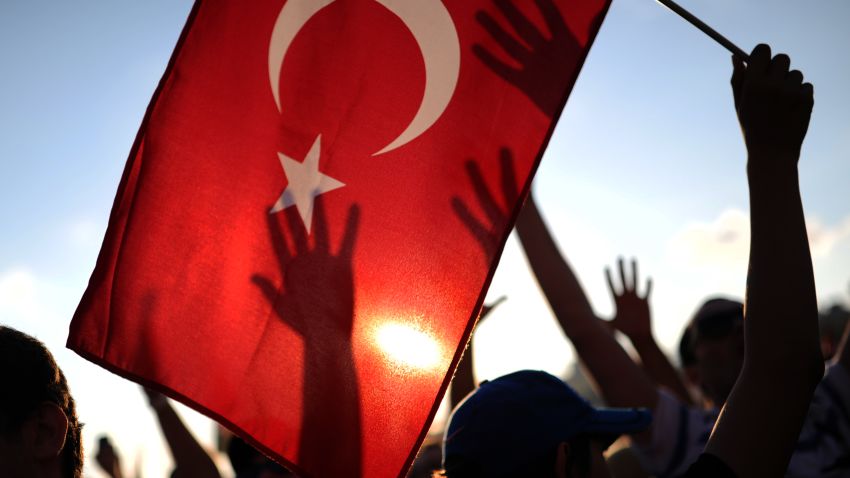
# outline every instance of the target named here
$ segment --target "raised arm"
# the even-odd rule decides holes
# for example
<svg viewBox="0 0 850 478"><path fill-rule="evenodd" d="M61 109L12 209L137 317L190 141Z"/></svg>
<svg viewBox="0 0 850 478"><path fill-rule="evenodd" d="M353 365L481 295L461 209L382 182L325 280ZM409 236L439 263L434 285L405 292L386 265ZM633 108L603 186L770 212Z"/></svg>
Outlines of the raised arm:
<svg viewBox="0 0 850 478"><path fill-rule="evenodd" d="M212 459L194 437L177 414L164 395L144 388L150 404L156 415L161 429L172 455L176 468L180 470L182 476L190 476L198 478L220 478L220 474Z"/></svg>
<svg viewBox="0 0 850 478"><path fill-rule="evenodd" d="M98 447L95 456L96 461L102 470L111 478L123 478L123 474L121 466L121 461L119 455L106 435L101 435L98 440Z"/></svg>
<svg viewBox="0 0 850 478"><path fill-rule="evenodd" d="M517 221L516 226L530 264L558 320L594 377L607 401L614 406L655 407L658 390L639 366L633 362L604 323L596 318L580 285L566 261L562 257L530 197ZM542 113L554 119L565 93L559 79L570 72L555 72L570 66L561 60L573 56L580 46L553 0L539 0L534 2L546 23L546 31L534 27L532 22L509 1L495 3L516 34L500 26L498 22L486 12L481 12L475 17L500 47L522 67L518 69L498 59L497 55L477 43L473 48L474 53L488 68L527 95ZM487 237L487 229L474 221L468 211L455 201L455 210L477 237ZM484 203L492 202L488 191L483 191ZM479 179L472 175L473 182L482 183ZM551 79L541 83L540 78Z"/></svg>
<svg viewBox="0 0 850 478"><path fill-rule="evenodd" d="M797 164L813 105L813 90L799 71L789 71L790 61L786 54L772 57L769 46L759 45L752 52L748 67L736 59L732 82L736 108L748 152L747 168L750 196L751 243L745 310L745 356L743 368L707 444L706 451L722 459L741 477L783 476L788 464L815 388L823 372L818 336L817 307L811 260L799 188Z"/></svg>
<svg viewBox="0 0 850 478"><path fill-rule="evenodd" d="M845 329L843 335L836 352L834 360L834 363L840 364L847 372L850 372L850 344L847 343L850 342L850 320L845 326Z"/></svg>
<svg viewBox="0 0 850 478"><path fill-rule="evenodd" d="M647 279L644 294L638 293L638 271L637 260L631 259L631 276L624 266L624 262L621 257L618 261L620 287L616 285L609 268L605 269L606 279L616 310L615 317L609 324L627 336L638 353L643 367L651 379L658 385L666 388L684 403L691 405L693 402L679 374L657 343L652 332L651 317L649 302L652 286L651 278Z"/></svg>
<svg viewBox="0 0 850 478"><path fill-rule="evenodd" d="M539 213L533 198L529 197L517 221L517 229L526 257L543 292L558 321L601 390L603 396L609 405L617 407L637 407L654 408L657 398L657 390L653 382L646 374L629 356L616 340L606 324L597 318L577 278L562 255Z"/></svg>
<svg viewBox="0 0 850 478"><path fill-rule="evenodd" d="M461 360L458 365L453 378L450 390L450 408L452 409L456 406L469 394L476 389L477 385L474 375L474 363L472 337L470 337L468 346ZM478 326L489 314L494 309L507 298L501 295L497 300L490 304L486 304L482 307L476 327L476 331Z"/></svg>

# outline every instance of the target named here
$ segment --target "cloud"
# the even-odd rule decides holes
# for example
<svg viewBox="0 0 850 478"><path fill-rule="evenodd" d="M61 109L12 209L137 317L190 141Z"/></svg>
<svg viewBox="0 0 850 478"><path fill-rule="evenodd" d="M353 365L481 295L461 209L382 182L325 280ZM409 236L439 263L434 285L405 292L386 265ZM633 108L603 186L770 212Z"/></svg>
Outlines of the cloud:
<svg viewBox="0 0 850 478"><path fill-rule="evenodd" d="M742 262L746 263L748 257L750 236L748 215L743 210L731 209L722 212L712 223L693 223L688 225L681 231L674 236L669 245L669 250L674 259L687 264L700 266L711 265L725 266L738 265Z"/></svg>
<svg viewBox="0 0 850 478"><path fill-rule="evenodd" d="M745 266L749 256L750 232L748 213L738 209L730 209L724 211L711 223L700 222L690 224L674 236L669 245L669 252L673 259L689 265L725 267L732 266ZM828 257L837 244L850 237L850 215L837 224L832 226L827 225L816 218L807 218L807 226L811 250L814 258Z"/></svg>
<svg viewBox="0 0 850 478"><path fill-rule="evenodd" d="M38 315L38 310L36 296L36 278L27 268L15 268L0 274L0 321L6 322L16 318L23 319L32 318Z"/></svg>
<svg viewBox="0 0 850 478"><path fill-rule="evenodd" d="M16 267L0 271L0 323L23 331L40 339L53 349L61 348L67 324L64 319L69 316L67 312L68 297L65 291L34 273L28 267Z"/></svg>
<svg viewBox="0 0 850 478"><path fill-rule="evenodd" d="M818 257L825 257L829 255L836 246L842 241L850 237L850 215L834 226L830 227L825 225L817 219L807 220L807 226L810 244L813 256Z"/></svg>

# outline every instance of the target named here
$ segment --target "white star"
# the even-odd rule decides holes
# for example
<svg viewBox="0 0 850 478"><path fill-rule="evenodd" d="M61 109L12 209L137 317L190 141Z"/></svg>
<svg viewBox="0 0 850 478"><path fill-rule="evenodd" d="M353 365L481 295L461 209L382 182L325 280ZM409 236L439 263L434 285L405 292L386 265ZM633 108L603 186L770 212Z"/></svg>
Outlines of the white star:
<svg viewBox="0 0 850 478"><path fill-rule="evenodd" d="M280 197L269 212L273 214L291 206L295 205L309 236L311 227L315 198L325 193L345 186L345 184L318 171L321 148L320 143L321 135L319 135L303 161L299 162L281 153L278 153L288 184Z"/></svg>

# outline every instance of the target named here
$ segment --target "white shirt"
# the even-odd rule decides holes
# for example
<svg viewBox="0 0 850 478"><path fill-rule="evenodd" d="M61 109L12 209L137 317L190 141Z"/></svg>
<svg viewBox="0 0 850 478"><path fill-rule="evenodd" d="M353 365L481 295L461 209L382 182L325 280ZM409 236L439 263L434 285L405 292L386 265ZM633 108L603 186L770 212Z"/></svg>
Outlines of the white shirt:
<svg viewBox="0 0 850 478"><path fill-rule="evenodd" d="M816 390L794 454L786 474L787 478L827 478L850 477L850 373L838 364L831 366ZM635 444L635 451L645 470L659 478L676 477L682 475L703 451L719 413L717 409L707 410L686 405L668 392L660 389L657 404L653 411L653 421L650 426L651 440L649 444Z"/></svg>

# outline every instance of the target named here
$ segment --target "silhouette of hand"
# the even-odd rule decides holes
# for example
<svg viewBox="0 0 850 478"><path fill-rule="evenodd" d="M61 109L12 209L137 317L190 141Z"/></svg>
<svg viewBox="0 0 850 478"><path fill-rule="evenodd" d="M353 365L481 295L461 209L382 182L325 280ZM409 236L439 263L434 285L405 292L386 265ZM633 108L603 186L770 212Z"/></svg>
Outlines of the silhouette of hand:
<svg viewBox="0 0 850 478"><path fill-rule="evenodd" d="M501 296L493 302L489 304L484 304L481 311L479 315L478 324L479 324L497 307L508 298L505 296Z"/></svg>
<svg viewBox="0 0 850 478"><path fill-rule="evenodd" d="M619 289L614 283L610 268L605 269L607 283L616 307L615 318L609 322L610 325L624 334L632 340L652 339L650 310L648 300L652 287L652 278L647 279L645 292L642 297L637 291L638 270L636 260L632 259L631 276L627 275L623 259L619 258L618 263L619 275L621 283Z"/></svg>
<svg viewBox="0 0 850 478"><path fill-rule="evenodd" d="M103 435L98 441L98 448L95 457L98 464L104 472L113 478L119 478L123 477L120 466L120 459L113 447L107 436Z"/></svg>
<svg viewBox="0 0 850 478"><path fill-rule="evenodd" d="M163 408L168 406L168 402L166 397L162 393L145 387L141 387L148 400L150 406L155 410L160 410Z"/></svg>
<svg viewBox="0 0 850 478"><path fill-rule="evenodd" d="M769 45L759 44L753 51L747 66L739 59L733 57L734 72L731 80L736 109L750 157L749 169L752 173L754 168L772 170L781 165L795 166L799 156L802 143L807 131L814 102L812 84L803 82L803 74L796 70L789 71L791 58L781 53L772 58Z"/></svg>
<svg viewBox="0 0 850 478"><path fill-rule="evenodd" d="M540 110L550 118L554 117L563 100L565 92L564 78L570 78L576 65L571 60L581 54L582 49L577 40L568 27L553 0L534 0L537 7L544 17L549 33L548 37L539 29L509 0L495 0L495 4L508 21L518 38L503 29L488 13L481 11L477 13L476 19L487 31L507 54L521 66L517 68L500 60L492 53L479 44L473 45L473 52L485 65L498 75L521 90Z"/></svg>
<svg viewBox="0 0 850 478"><path fill-rule="evenodd" d="M479 202L489 221L489 226L478 220L471 212L466 204L458 197L452 197L452 205L457 215L478 241L488 260L494 256L499 245L500 232L510 220L510 210L501 208L487 187L478 164L469 159L466 163L467 171ZM500 153L502 193L504 197L504 203L508 209L519 200L519 196L511 152L506 148L502 148Z"/></svg>
<svg viewBox="0 0 850 478"><path fill-rule="evenodd" d="M262 291L268 300L274 304L278 316L307 340L315 339L320 340L327 335L323 332L336 332L337 336L350 337L353 325L354 307L354 293L352 259L359 220L359 207L355 205L350 208L345 233L338 254L331 254L327 222L321 198L315 202L314 235L314 246L310 248L306 232L294 207L285 212L294 244L294 251L290 251L276 215L268 215L269 227L276 254L283 273L283 292L269 279L260 275L253 275L252 280Z"/></svg>

